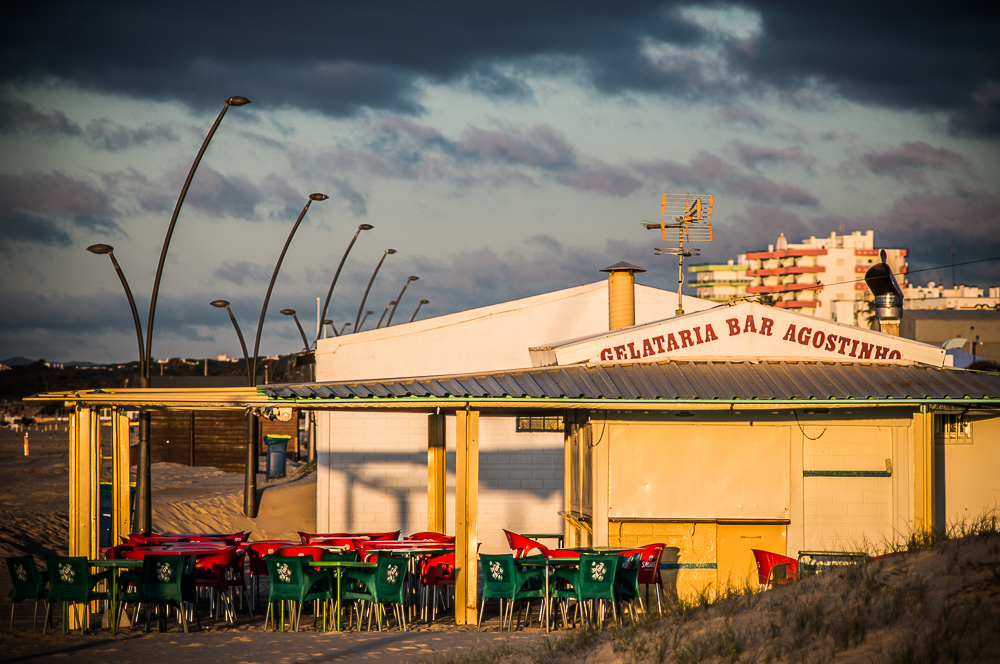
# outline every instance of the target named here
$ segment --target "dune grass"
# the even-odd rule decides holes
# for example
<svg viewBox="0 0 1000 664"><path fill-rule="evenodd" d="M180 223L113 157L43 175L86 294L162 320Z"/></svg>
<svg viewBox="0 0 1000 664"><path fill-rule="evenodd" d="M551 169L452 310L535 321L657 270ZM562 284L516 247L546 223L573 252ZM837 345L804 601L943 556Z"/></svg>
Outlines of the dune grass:
<svg viewBox="0 0 1000 664"><path fill-rule="evenodd" d="M506 644L460 656L435 659L442 664L517 662L528 664L557 664L564 662L680 663L713 662L740 664L762 664L770 662L860 662L879 664L985 661L1000 661L1000 519L994 510L971 521L955 524L942 531L916 533L868 551L877 558L865 564L844 566L762 593L749 586L716 590L709 588L692 600L672 603L662 615L641 615L639 621L600 630L576 628L526 648Z"/></svg>

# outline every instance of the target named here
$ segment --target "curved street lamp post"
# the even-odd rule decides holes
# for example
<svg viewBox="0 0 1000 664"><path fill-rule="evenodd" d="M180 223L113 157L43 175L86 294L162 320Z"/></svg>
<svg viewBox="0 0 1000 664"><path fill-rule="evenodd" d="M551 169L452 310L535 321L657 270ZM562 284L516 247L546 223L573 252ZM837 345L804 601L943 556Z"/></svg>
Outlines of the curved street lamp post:
<svg viewBox="0 0 1000 664"><path fill-rule="evenodd" d="M354 330L358 331L362 312L372 285L376 276L386 257L386 256L397 253L395 249L386 249L377 264L368 283L359 307L354 324Z"/></svg>
<svg viewBox="0 0 1000 664"><path fill-rule="evenodd" d="M339 264L329 288L320 316L321 321L325 319L334 288L337 282L347 257L361 232L372 229L374 225L368 224L360 224L351 241L345 251ZM321 334L323 325L321 325L317 335L317 341ZM335 336L339 335L334 327Z"/></svg>
<svg viewBox="0 0 1000 664"><path fill-rule="evenodd" d="M386 323L386 327L390 327L392 319L400 301L407 288L410 283L420 279L416 276L409 276L403 286L398 297L397 297L392 310Z"/></svg>
<svg viewBox="0 0 1000 664"><path fill-rule="evenodd" d="M262 306L256 332L252 361L247 357L249 387L256 388L257 361L262 330L267 308L276 278L290 243L312 202L327 200L328 196L321 193L312 193L309 197L291 230L281 251L270 280ZM244 514L252 519L257 516L256 476L258 465L258 454L257 443L259 436L259 424L257 416L248 409L247 422L246 467L244 493ZM210 303L214 306L227 308L239 335L246 356L246 348L234 316L226 304L217 304L225 301L217 300Z"/></svg>
<svg viewBox="0 0 1000 664"><path fill-rule="evenodd" d="M354 330L355 333L360 332L368 316L373 315L375 311L371 310L367 310L358 326Z"/></svg>
<svg viewBox="0 0 1000 664"><path fill-rule="evenodd" d="M385 316L389 311L390 307L393 307L396 303L396 301L389 301L386 306L382 314L379 319L375 329L379 329L381 326L383 319L384 321Z"/></svg>
<svg viewBox="0 0 1000 664"><path fill-rule="evenodd" d="M304 344L304 350L308 351L310 346L303 329L296 315L296 311L293 309L282 309L279 313L292 317L297 327Z"/></svg>
<svg viewBox="0 0 1000 664"><path fill-rule="evenodd" d="M194 175L209 144L230 106L244 106L252 102L249 98L238 96L226 98L224 107L213 124L193 162L176 203L161 251L152 290L148 314L145 345L140 342L140 386L144 389L150 388L150 369L152 362L152 336L157 298L166 255L179 214ZM151 506L151 489L150 414L149 410L139 410L139 436L136 483L135 523L131 525L134 532L146 533L152 531ZM137 311L129 287L109 245L91 245L88 250L96 254L106 253L111 257L128 296L138 336L141 340L142 333Z"/></svg>
<svg viewBox="0 0 1000 664"><path fill-rule="evenodd" d="M425 299L421 299L419 303L412 316L409 322L413 322L415 319L417 314L422 306L429 303L429 300Z"/></svg>

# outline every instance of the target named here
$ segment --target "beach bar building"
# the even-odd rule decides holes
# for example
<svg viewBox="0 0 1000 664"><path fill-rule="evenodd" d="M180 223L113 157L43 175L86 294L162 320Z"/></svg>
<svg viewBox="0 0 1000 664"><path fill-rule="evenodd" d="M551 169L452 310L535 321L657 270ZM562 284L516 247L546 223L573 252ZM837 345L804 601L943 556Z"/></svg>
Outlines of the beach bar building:
<svg viewBox="0 0 1000 664"><path fill-rule="evenodd" d="M319 411L317 525L448 531L457 536L456 622L476 621L477 548L498 549L499 528L561 531L568 544L624 546L663 541L674 554L664 565L681 595L743 582L754 570L751 547L794 555L801 550L858 550L995 509L999 493L994 474L1000 460L1000 375L947 368L945 351L935 346L746 301L597 331L539 338L522 347L523 366L477 364L478 370L433 347L435 337L447 351L450 331L426 321L396 326L365 342L363 334L317 349L318 382L215 391L112 390L37 395L36 399L67 401L77 409L71 433L71 552L94 548L94 504L86 501L87 455L94 456L93 408L299 408ZM368 378L337 378L340 369L387 355L391 336L407 371ZM483 357L493 361L486 342L512 336L511 328L490 332L488 316L454 321L466 339L480 320ZM414 342L405 358L409 327Z"/></svg>

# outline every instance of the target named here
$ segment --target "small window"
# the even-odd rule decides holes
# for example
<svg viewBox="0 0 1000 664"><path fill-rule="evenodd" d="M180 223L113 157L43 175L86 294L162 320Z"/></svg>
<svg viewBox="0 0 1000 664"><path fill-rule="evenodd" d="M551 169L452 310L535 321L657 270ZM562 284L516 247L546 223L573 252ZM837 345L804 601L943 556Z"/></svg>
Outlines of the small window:
<svg viewBox="0 0 1000 664"><path fill-rule="evenodd" d="M562 431L564 426L562 415L546 415L542 416L517 416L516 432L553 432Z"/></svg>
<svg viewBox="0 0 1000 664"><path fill-rule="evenodd" d="M935 416L935 435L937 443L950 444L966 444L971 443L971 431L970 422L966 420L959 414L946 414Z"/></svg>

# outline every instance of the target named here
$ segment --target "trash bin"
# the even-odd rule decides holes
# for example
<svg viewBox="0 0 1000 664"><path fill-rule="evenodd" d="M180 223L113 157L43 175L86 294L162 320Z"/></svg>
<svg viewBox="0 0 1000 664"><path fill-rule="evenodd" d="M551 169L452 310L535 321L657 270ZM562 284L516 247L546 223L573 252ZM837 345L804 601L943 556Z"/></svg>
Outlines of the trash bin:
<svg viewBox="0 0 1000 664"><path fill-rule="evenodd" d="M287 444L291 437L288 435L264 435L264 441L267 447L266 464L266 476L267 480L283 477L285 476L285 464L287 452Z"/></svg>

